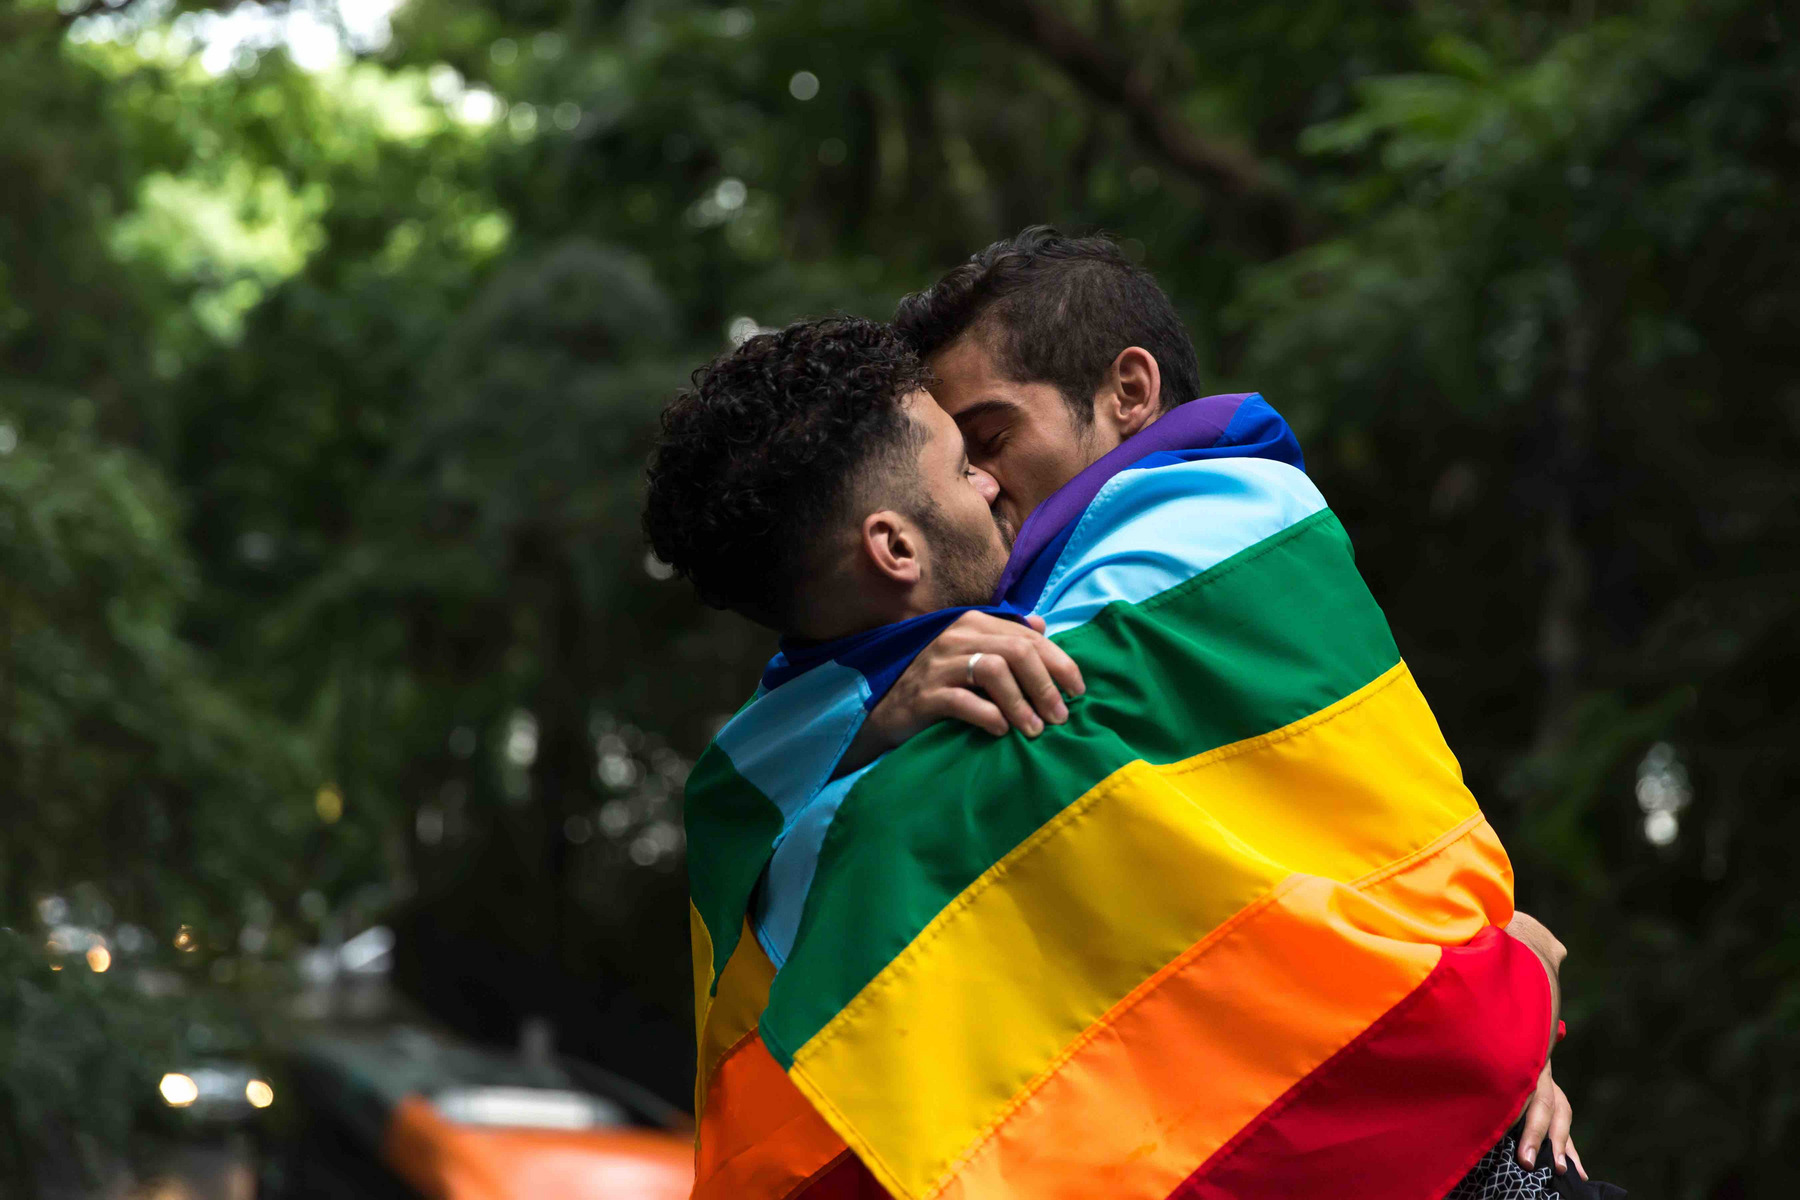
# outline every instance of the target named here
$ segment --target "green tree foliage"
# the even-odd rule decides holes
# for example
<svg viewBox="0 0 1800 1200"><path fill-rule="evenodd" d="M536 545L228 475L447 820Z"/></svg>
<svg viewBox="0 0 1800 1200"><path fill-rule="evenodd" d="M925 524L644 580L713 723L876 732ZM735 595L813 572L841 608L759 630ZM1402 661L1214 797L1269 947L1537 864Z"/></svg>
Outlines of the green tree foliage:
<svg viewBox="0 0 1800 1200"><path fill-rule="evenodd" d="M408 0L385 30L374 6L127 3L14 6L0 48L0 443L3 921L35 930L35 902L86 882L165 945L184 922L229 946L249 920L302 937L301 891L511 948L514 973L579 1010L624 987L673 1012L686 989L677 800L687 761L750 687L768 638L696 604L646 553L636 525L640 465L659 407L688 371L747 330L826 310L877 314L979 245L1034 221L1111 230L1170 287L1221 390L1259 387L1290 417L1519 871L1521 900L1568 940L1571 1040L1558 1055L1589 1161L1648 1194L1725 1197L1791 1190L1800 1084L1800 932L1787 883L1796 714L1781 667L1796 655L1796 183L1800 30L1783 10L1732 0L1617 5L1423 4L808 0L736 8L662 0ZM667 1055L659 1083L679 1096L685 1067Z"/></svg>
<svg viewBox="0 0 1800 1200"><path fill-rule="evenodd" d="M244 710L176 630L179 605L193 586L191 568L174 533L170 500L162 479L129 449L102 443L77 423L59 430L49 419L0 426L0 443L8 447L0 477L0 571L8 651L0 739L11 796L0 819L8 851L4 884L9 914L29 912L36 896L84 880L105 878L116 903L135 916L157 915L167 922L197 921L211 907L232 907L245 890L292 874L284 863L266 861L264 839L291 840L302 826L294 799L303 783L304 748L290 733ZM62 398L63 420L83 409L79 399Z"/></svg>
<svg viewBox="0 0 1800 1200"><path fill-rule="evenodd" d="M1474 777L1507 820L1524 902L1539 907L1571 942L1571 1022L1584 1032L1563 1057L1598 1147L1634 1146L1633 1175L1682 1193L1772 1186L1792 1125L1797 1052L1792 910L1780 849L1798 830L1789 804L1796 762L1783 737L1796 709L1770 669L1793 656L1800 345L1796 330L1794 108L1775 93L1800 63L1763 12L1718 6L1595 22L1556 38L1516 67L1454 30L1427 45L1434 71L1369 79L1353 112L1307 131L1301 145L1316 154L1373 156L1379 164L1341 194L1346 232L1260 271L1240 308L1255 377L1316 406L1304 410L1332 454L1330 494L1355 499L1362 551ZM1513 663L1471 675L1503 645ZM1648 1129L1698 1131L1658 1145Z"/></svg>

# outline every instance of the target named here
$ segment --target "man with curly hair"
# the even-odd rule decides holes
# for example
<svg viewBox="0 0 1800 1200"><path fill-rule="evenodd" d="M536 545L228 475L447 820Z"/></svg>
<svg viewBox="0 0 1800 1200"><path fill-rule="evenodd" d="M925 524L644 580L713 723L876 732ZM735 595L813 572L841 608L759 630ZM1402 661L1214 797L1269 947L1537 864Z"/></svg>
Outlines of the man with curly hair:
<svg viewBox="0 0 1800 1200"><path fill-rule="evenodd" d="M758 334L701 371L662 415L662 433L648 476L645 529L658 556L691 582L707 604L739 612L799 645L824 642L943 610L985 604L1004 566L1010 538L992 504L997 492L991 476L970 466L961 433L926 391L929 377L917 356L888 326L851 317L797 323L777 332Z"/></svg>

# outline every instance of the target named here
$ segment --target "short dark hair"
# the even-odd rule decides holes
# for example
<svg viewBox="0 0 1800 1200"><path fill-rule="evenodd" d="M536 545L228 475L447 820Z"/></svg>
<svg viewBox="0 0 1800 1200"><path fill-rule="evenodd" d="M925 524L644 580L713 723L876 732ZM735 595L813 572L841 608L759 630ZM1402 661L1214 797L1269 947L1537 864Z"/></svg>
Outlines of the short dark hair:
<svg viewBox="0 0 1800 1200"><path fill-rule="evenodd" d="M661 416L661 433L650 463L644 527L656 556L692 582L706 604L735 611L782 632L790 631L800 589L822 565L825 536L849 503L872 486L900 488L924 435L902 406L907 396L925 387L930 378L917 355L889 325L856 318L827 318L756 335L693 374L690 387L676 396ZM918 497L889 497L910 508Z"/></svg>
<svg viewBox="0 0 1800 1200"><path fill-rule="evenodd" d="M924 359L979 327L1004 374L1018 382L1047 382L1057 387L1084 426L1093 420L1093 396L1113 359L1128 346L1139 345L1156 357L1162 380L1161 404L1166 409L1199 397L1202 384L1195 348L1171 302L1150 273L1132 263L1112 240L1103 236L1073 238L1040 224L987 247L925 290L902 299L894 324Z"/></svg>

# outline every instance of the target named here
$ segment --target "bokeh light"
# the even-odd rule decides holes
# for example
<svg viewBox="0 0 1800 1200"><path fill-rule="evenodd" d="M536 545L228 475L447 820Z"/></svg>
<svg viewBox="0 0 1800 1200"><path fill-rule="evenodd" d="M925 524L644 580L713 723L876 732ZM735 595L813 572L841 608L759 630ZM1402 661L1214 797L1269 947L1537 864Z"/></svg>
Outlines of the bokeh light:
<svg viewBox="0 0 1800 1200"><path fill-rule="evenodd" d="M158 1089L165 1103L171 1107L186 1107L192 1104L198 1099L199 1089L196 1083L190 1076L180 1073L167 1073L161 1078Z"/></svg>
<svg viewBox="0 0 1800 1200"><path fill-rule="evenodd" d="M325 784L319 788L315 796L315 811L321 822L328 825L336 823L343 816L344 800L342 793L335 784Z"/></svg>

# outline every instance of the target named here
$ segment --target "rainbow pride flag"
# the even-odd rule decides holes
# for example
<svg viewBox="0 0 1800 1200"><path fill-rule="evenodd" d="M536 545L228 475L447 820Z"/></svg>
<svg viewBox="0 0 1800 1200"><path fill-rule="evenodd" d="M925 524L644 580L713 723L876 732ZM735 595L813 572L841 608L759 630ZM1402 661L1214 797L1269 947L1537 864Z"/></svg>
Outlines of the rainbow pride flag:
<svg viewBox="0 0 1800 1200"><path fill-rule="evenodd" d="M1550 1044L1548 983L1535 956L1498 930L1512 915L1512 871L1354 564L1349 538L1309 479L1290 429L1258 395L1199 399L1164 416L1058 491L1021 528L993 613L1037 612L1083 670L1088 692L1036 740L940 723L868 767L833 781L834 768L867 712L956 611L777 656L757 692L696 764L686 796L699 1040L697 1197L793 1197L856 1159L888 1193L906 1199L1442 1197L1518 1114Z"/></svg>

